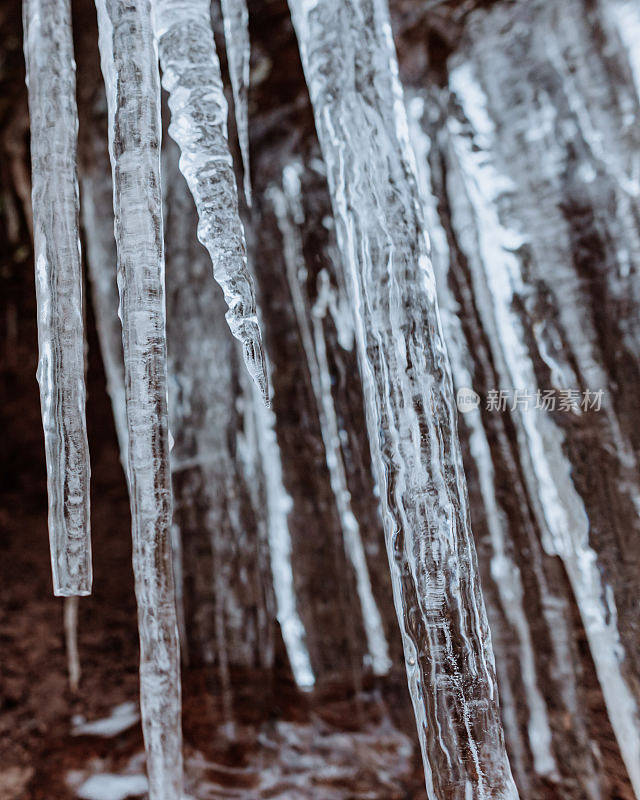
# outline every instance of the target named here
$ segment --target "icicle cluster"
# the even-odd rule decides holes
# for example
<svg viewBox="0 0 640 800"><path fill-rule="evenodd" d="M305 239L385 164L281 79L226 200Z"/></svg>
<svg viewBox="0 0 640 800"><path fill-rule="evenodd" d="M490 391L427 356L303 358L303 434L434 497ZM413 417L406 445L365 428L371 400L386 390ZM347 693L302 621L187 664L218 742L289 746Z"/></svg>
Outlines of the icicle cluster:
<svg viewBox="0 0 640 800"><path fill-rule="evenodd" d="M112 164L117 261L125 370L125 385L128 438L128 475L132 517L133 559L140 638L141 711L147 754L150 794L153 800L180 800L182 789L179 652L170 538L172 500L169 459L164 291L164 266L160 163L161 126L160 117L160 80L152 30L150 4L145 1L132 5L122 0L97 0L100 51L109 112L109 145Z"/></svg>
<svg viewBox="0 0 640 800"><path fill-rule="evenodd" d="M25 0L23 8L24 44L31 128L32 194L38 323L39 361L37 375L39 381L47 467L49 510L49 529L54 590L57 596L89 595L92 581L89 493L90 466L85 417L85 393L82 279L78 218L79 208L76 162L78 121L75 94L75 76L70 3L65 0Z"/></svg>
<svg viewBox="0 0 640 800"><path fill-rule="evenodd" d="M81 184L96 321L130 495L141 651L141 701L151 800L182 800L179 639L218 666L226 721L233 720L233 666L270 671L277 662L276 616L297 686L320 686L331 670L385 675L400 656L382 541L384 528L393 593L430 800L517 800L501 724L522 796L602 797L626 792L599 768L606 759L640 792L637 610L630 596L640 503L640 454L632 399L638 349L638 239L640 70L633 33L640 28L640 14L629 0L595 0L580 33L583 1L499 3L469 12L464 44L442 62L442 82L418 86L407 120L385 0L289 0L324 160L301 165L273 147L277 167L256 171L272 188L257 200L258 242L274 248L263 260L266 314L278 315L275 379L301 403L289 417L266 407L269 383L227 132L227 108L207 0L96 0L108 109L112 183L92 156ZM90 592L89 467L85 412L82 274L78 231L77 116L69 0L24 0L24 40L31 121L40 390L47 462L54 593L69 596L64 615L71 687L80 679L76 597ZM459 389L477 383L543 390L542 377L561 392L571 385L614 387L593 424L579 410L566 418L517 405L489 421L478 406L466 411L463 426L485 595L481 593L458 435L451 372ZM246 199L251 202L248 123L249 43L247 0L221 0ZM175 163L175 146L166 147L167 263L171 266L169 352L166 344L159 62L169 97L172 136L181 149L180 168L198 209L198 237L209 253L226 309L192 231L196 212ZM325 166L341 260L334 270L325 182ZM375 483L361 426L362 400L353 347L354 329ZM606 48L588 59L594 19ZM239 368L239 349L224 325L224 312L253 380ZM313 170L323 198L307 197ZM585 464L592 436L599 466ZM593 657L575 654L585 634ZM615 735L621 753L601 755ZM116 243L105 208L113 200ZM503 705L499 715L494 645ZM321 475L297 477L311 463ZM374 517L378 489L383 523Z"/></svg>
<svg viewBox="0 0 640 800"><path fill-rule="evenodd" d="M268 403L268 384L252 279L248 269L244 232L238 210L237 188L227 138L227 107L211 25L209 3L204 0L183 0L179 4L168 0L153 0L154 25L163 73L163 84L168 92L172 119L169 132L181 148L180 168L194 197L200 219L197 236L209 252L213 265L215 279L222 287L228 307L227 320L233 335L242 342L245 365Z"/></svg>
<svg viewBox="0 0 640 800"><path fill-rule="evenodd" d="M434 281L409 153L406 119L385 0L361 0L357 2L289 0L326 165L340 248L350 287L374 466L380 489L396 607L403 638L408 678L424 757L429 798L517 798L504 745L491 642L478 576L456 425L456 415L449 366L438 315Z"/></svg>

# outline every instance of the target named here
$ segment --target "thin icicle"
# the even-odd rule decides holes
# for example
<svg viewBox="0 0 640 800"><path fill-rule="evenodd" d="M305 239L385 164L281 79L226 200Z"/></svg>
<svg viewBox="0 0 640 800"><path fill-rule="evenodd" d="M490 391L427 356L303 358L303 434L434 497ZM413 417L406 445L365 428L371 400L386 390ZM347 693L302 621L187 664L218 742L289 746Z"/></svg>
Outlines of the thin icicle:
<svg viewBox="0 0 640 800"><path fill-rule="evenodd" d="M68 674L70 690L74 693L78 691L81 674L81 669L78 646L78 606L79 600L78 595L64 598L64 608L63 612Z"/></svg>
<svg viewBox="0 0 640 800"><path fill-rule="evenodd" d="M167 409L166 344L165 334L163 229L160 172L160 90L157 57L152 34L149 2L145 0L132 4L122 0L97 0L100 51L109 111L109 141L114 187L115 231L125 367L125 384L129 441L128 468L132 518L133 556L140 639L141 705L151 800L182 800L180 665L171 554L171 493Z"/></svg>
<svg viewBox="0 0 640 800"><path fill-rule="evenodd" d="M153 0L153 19L163 73L163 85L168 92L172 119L169 132L181 148L180 168L194 197L199 216L198 237L209 252L213 265L214 277L223 290L229 310L226 319L233 334L243 344L243 356L249 372L259 388L264 400L268 403L268 384L252 279L248 269L244 231L239 215L236 183L227 138L227 108L211 24L209 3L205 0Z"/></svg>
<svg viewBox="0 0 640 800"><path fill-rule="evenodd" d="M288 516L293 504L292 498L287 492L283 481L281 456L275 431L275 413L258 400L256 389L245 378L245 433L240 443L241 455L251 483L255 486L260 479L264 481L264 493L266 501L267 532L278 620L296 684L303 689L311 689L316 683L306 643L306 630L298 612L291 556L291 537L288 524ZM255 462L259 462L261 469L255 469Z"/></svg>
<svg viewBox="0 0 640 800"><path fill-rule="evenodd" d="M250 42L248 25L249 18L246 0L221 0L229 72L232 86L237 133L243 163L245 200L251 206L252 197L250 171L249 147L248 106L248 95L250 79Z"/></svg>
<svg viewBox="0 0 640 800"><path fill-rule="evenodd" d="M105 170L97 169L81 177L82 202L81 212L86 244L87 263L92 293L92 305L95 316L107 388L111 402L122 467L126 477L128 470L128 437L126 413L125 386L121 322L118 315L118 290L115 269L117 257L113 233L113 216L105 211L112 202L113 194L111 177L105 164Z"/></svg>
<svg viewBox="0 0 640 800"><path fill-rule="evenodd" d="M493 651L478 576L457 427L451 376L439 320L433 274L420 209L408 139L407 123L385 0L314 0L289 0L327 170L339 244L351 294L375 476L380 487L385 530L396 608L402 633L408 678L424 758L427 793L432 800L446 796L452 800L511 800L518 797L506 754L498 707Z"/></svg>
<svg viewBox="0 0 640 800"><path fill-rule="evenodd" d="M183 555L182 534L179 526L174 523L171 527L172 555L176 604L176 610L181 656L183 662L185 666L189 666L189 653L187 633L187 628L184 604L184 576Z"/></svg>
<svg viewBox="0 0 640 800"><path fill-rule="evenodd" d="M79 198L76 167L78 122L75 95L75 69L71 24L71 8L68 0L25 0L23 7L24 45L31 126L32 190L36 279L39 358L37 376L39 382L47 468L50 542L54 593L61 596L90 595L92 581L89 484L90 466L85 417L85 399L82 280L78 217Z"/></svg>
<svg viewBox="0 0 640 800"><path fill-rule="evenodd" d="M391 666L388 647L379 610L373 593L359 524L353 512L341 447L338 420L331 390L331 377L328 365L322 320L326 314L329 301L329 285L320 295L312 310L301 279L306 272L300 234L293 221L301 218L300 183L297 166L292 164L285 167L283 179L284 192L274 186L270 193L284 244L284 255L290 291L310 374L312 386L318 412L330 481L340 519L346 552L353 567L371 664L375 675L387 674Z"/></svg>

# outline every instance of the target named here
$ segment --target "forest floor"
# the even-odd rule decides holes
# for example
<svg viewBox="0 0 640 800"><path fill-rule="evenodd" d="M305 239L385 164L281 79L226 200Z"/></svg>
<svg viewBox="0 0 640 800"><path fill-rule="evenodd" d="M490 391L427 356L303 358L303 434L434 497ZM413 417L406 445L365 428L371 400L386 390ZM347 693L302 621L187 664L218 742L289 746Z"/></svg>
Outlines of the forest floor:
<svg viewBox="0 0 640 800"><path fill-rule="evenodd" d="M83 674L78 692L72 693L68 685L61 600L51 597L45 515L18 513L19 503L3 505L1 521L3 532L0 559L0 638L2 645L0 740L0 800L65 800L77 797L100 800L145 796L144 757L138 710L136 617L128 548L124 535L128 528L128 506L119 489L102 482L96 469L94 513L95 594L80 601L80 654ZM377 689L354 698L345 686L333 685L314 697L299 694L287 679L270 686L263 676L236 675L233 725L225 719L215 676L210 669L190 668L183 675L186 788L191 798L276 798L320 800L425 798L421 769L412 739L393 726Z"/></svg>

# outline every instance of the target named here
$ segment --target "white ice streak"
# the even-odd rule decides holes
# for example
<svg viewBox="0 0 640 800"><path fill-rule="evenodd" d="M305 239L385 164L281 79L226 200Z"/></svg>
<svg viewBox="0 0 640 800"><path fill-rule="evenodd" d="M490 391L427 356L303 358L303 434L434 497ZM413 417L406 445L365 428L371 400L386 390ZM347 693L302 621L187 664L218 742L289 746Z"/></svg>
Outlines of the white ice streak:
<svg viewBox="0 0 640 800"><path fill-rule="evenodd" d="M39 357L37 375L39 383L47 469L50 544L54 594L63 596L90 595L92 580L89 483L90 467L85 417L85 397L82 276L78 218L77 145L78 120L75 94L76 82L69 0L26 0L23 4L24 47L31 129L32 192Z"/></svg>
<svg viewBox="0 0 640 800"><path fill-rule="evenodd" d="M127 800L127 798L139 797L147 792L148 788L147 778L143 774L125 775L110 774L106 773L91 776L77 789L77 796L82 800Z"/></svg>
<svg viewBox="0 0 640 800"><path fill-rule="evenodd" d="M249 18L246 0L221 0L228 65L232 88L237 132L243 164L244 178L244 192L247 203L251 206L251 187L249 149L248 97L250 77L250 42L248 24Z"/></svg>
<svg viewBox="0 0 640 800"><path fill-rule="evenodd" d="M109 147L112 165L115 232L125 368L125 385L128 437L128 472L132 519L133 559L140 639L141 708L151 800L180 800L182 793L180 670L170 535L172 501L169 462L166 359L163 232L160 172L160 82L148 0L132 4L122 0L97 0L100 51L109 113Z"/></svg>
<svg viewBox="0 0 640 800"><path fill-rule="evenodd" d="M640 101L640 8L635 0L602 0L603 12L612 18L627 53L638 100Z"/></svg>
<svg viewBox="0 0 640 800"><path fill-rule="evenodd" d="M251 388L252 406L254 413L254 425L250 431L262 465L267 508L267 525L269 549L278 620L296 684L305 690L314 687L315 680L305 639L307 634L298 612L291 556L291 537L288 525L288 515L293 505L292 497L287 493L283 480L281 457L275 430L275 414L258 399L255 389Z"/></svg>
<svg viewBox="0 0 640 800"><path fill-rule="evenodd" d="M584 92L580 89L575 76L575 67L567 58L567 52L563 52L555 36L550 36L545 39L546 52L550 63L561 77L566 99L570 110L578 124L582 136L594 160L606 170L620 188L631 197L637 199L640 195L640 177L637 166L630 169L627 153L621 159L619 149L610 147L606 137L595 122L589 102L585 102ZM553 22L559 31L565 26L573 24L562 15ZM589 169L589 164L584 164L586 183L595 178L595 171ZM632 153L632 161L638 162L637 153ZM630 16L629 23L633 22Z"/></svg>
<svg viewBox="0 0 640 800"><path fill-rule="evenodd" d="M338 239L351 296L375 477L379 486L396 609L402 634L408 679L422 748L428 796L432 799L446 795L454 800L497 800L518 797L505 749L499 714L493 652L479 581L457 430L451 377L438 314L433 272L418 201L403 100L385 0L355 0L347 4L333 0L289 0L328 175Z"/></svg>
<svg viewBox="0 0 640 800"><path fill-rule="evenodd" d="M212 260L214 277L223 290L229 310L226 318L232 333L242 343L244 360L265 401L268 402L268 385L252 277L248 269L244 231L239 215L236 183L227 136L227 107L211 24L209 3L205 0L153 0L153 20L163 74L163 85L168 92L172 121L168 130L181 149L180 168L194 197L199 217L198 238L207 249Z"/></svg>

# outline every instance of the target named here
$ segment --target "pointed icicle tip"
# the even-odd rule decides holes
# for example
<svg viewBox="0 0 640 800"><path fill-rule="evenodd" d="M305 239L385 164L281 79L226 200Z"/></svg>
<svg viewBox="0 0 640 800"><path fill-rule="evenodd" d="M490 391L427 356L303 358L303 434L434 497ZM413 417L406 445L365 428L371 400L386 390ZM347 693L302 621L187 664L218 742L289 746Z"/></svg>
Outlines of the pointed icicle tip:
<svg viewBox="0 0 640 800"><path fill-rule="evenodd" d="M260 335L256 335L243 341L243 357L248 371L259 391L265 407L270 408L271 404L269 389L268 375L265 356Z"/></svg>

